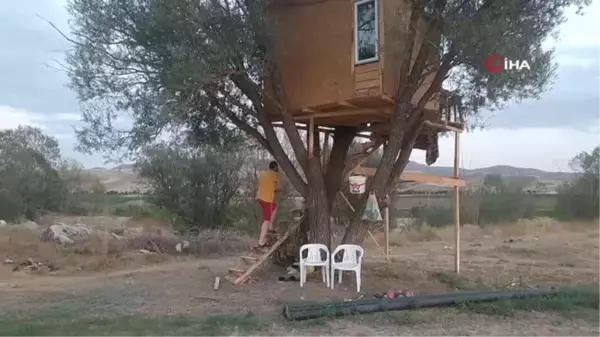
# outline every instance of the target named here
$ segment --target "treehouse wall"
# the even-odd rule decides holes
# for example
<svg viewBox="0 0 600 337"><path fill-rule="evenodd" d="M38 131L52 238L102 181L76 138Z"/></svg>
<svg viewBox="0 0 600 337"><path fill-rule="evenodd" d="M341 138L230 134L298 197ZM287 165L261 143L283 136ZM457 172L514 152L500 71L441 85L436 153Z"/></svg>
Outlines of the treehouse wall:
<svg viewBox="0 0 600 337"><path fill-rule="evenodd" d="M273 23L275 53L287 99L287 108L293 112L350 100L355 98L388 96L394 97L398 86L401 55L405 49L403 37L408 29L409 11L405 0L377 0L378 52L378 59L364 64L355 64L355 37L354 33L355 17L355 0L274 0L269 9L269 16ZM415 104L429 86L427 82L414 97ZM417 44L423 43L423 33L419 30ZM390 108L389 103L381 103L381 110ZM426 108L435 110L436 104L429 103ZM415 48L413 58L419 49Z"/></svg>
<svg viewBox="0 0 600 337"><path fill-rule="evenodd" d="M269 13L275 25L277 62L281 72L289 109L293 110L330 103L347 99L353 95L353 60L352 39L353 7L350 1L331 0L315 2L309 2L297 1L297 4L289 4L284 0L276 0Z"/></svg>
<svg viewBox="0 0 600 337"><path fill-rule="evenodd" d="M410 9L405 1L391 0L380 0L386 14L383 23L383 38L385 42L382 52L383 66L383 94L394 98L400 84L400 68L403 55L409 48L406 36L409 28ZM435 46L439 41L439 36L430 36L425 40L424 33L426 26L424 21L420 20L414 47L412 53L412 59L413 65L416 60L417 55L420 48L424 42L428 42ZM420 88L418 88L412 99L413 104L417 104L420 99L428 89L432 82L435 72L426 78ZM437 100L432 100L426 104L425 108L429 110L437 110L438 106ZM432 60L436 58L438 56L433 56Z"/></svg>

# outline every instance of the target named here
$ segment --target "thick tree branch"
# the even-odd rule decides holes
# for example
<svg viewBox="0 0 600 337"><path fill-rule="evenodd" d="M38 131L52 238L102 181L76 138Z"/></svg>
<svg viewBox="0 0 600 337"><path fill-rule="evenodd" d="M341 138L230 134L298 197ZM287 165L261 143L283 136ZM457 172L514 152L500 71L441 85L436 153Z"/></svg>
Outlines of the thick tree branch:
<svg viewBox="0 0 600 337"><path fill-rule="evenodd" d="M265 137L255 128L251 126L247 123L238 117L232 112L221 104L222 103L213 93L207 92L209 98L212 105L218 108L228 119L249 136L253 138L260 144L270 153L273 154L273 150L271 146Z"/></svg>
<svg viewBox="0 0 600 337"><path fill-rule="evenodd" d="M433 95L439 92L442 88L442 83L446 78L449 72L452 67L455 56L456 58L457 52L454 44L452 44L449 49L449 50L442 58L441 63L428 89L420 99L417 105L417 109L420 110L424 108L426 103L430 100Z"/></svg>
<svg viewBox="0 0 600 337"><path fill-rule="evenodd" d="M271 122L267 117L260 98L253 82L245 75L231 75L232 80L238 87L251 101L257 113L257 118L264 131L266 140L270 145L273 151L272 154L276 159L290 181L299 193L304 196L307 190L307 185L298 172L283 149Z"/></svg>
<svg viewBox="0 0 600 337"><path fill-rule="evenodd" d="M398 177L404 170L409 161L410 156L415 145L417 139L424 124L424 120L417 120L413 125L409 123L409 129L405 134L403 138L402 144L398 158L394 164L391 171L388 182L387 182L384 195L388 195L395 184L395 182L398 178Z"/></svg>
<svg viewBox="0 0 600 337"><path fill-rule="evenodd" d="M400 97L401 90L406 83L411 68L413 52L416 41L416 37L418 25L419 15L416 10L412 10L409 19L407 39L405 46L408 48L403 53L402 57L400 61L399 85L397 89L396 98Z"/></svg>
<svg viewBox="0 0 600 337"><path fill-rule="evenodd" d="M357 127L343 127L336 127L333 136L333 142L330 153L330 157L327 162L327 166L325 174L326 191L330 209L334 202L343 180L343 172L345 167L348 151L358 131Z"/></svg>
<svg viewBox="0 0 600 337"><path fill-rule="evenodd" d="M308 162L307 164L308 153L300 134L295 121L291 115L287 110L287 105L285 102L285 94L283 86L283 83L279 69L273 60L270 64L270 76L272 89L275 97L266 96L265 99L271 99L272 103L279 108L279 111L282 117L282 124L298 162L306 174L308 174Z"/></svg>

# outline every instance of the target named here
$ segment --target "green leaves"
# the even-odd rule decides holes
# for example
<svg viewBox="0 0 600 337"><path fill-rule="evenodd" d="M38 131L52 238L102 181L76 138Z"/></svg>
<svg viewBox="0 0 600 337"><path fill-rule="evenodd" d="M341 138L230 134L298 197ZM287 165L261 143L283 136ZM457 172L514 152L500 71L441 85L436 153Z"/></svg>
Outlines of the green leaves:
<svg viewBox="0 0 600 337"><path fill-rule="evenodd" d="M266 18L266 1L180 0L103 0L70 0L71 37L74 47L68 58L72 89L76 90L84 106L86 126L78 131L81 149L114 153L121 149L130 154L166 134L186 136L195 144L222 144L238 142L241 134L235 130L242 126L256 138L262 137L257 121L257 110L263 110L261 99L255 99L252 103L230 79L232 75L247 75L261 91L269 39L277 30ZM441 67L444 86L462 97L462 109L473 118L483 110L499 109L507 102L539 97L552 83L556 67L552 59L552 51L542 49L542 43L553 34L565 18L564 13L568 7L576 6L581 8L589 4L589 0L430 0L412 2L416 10L426 13L436 32L428 43L439 57L446 55L447 67ZM490 73L485 67L485 60L491 53L514 60L527 61L531 69ZM400 29L397 41L385 41L391 45L404 45L407 13L399 13ZM132 120L132 127L118 120ZM95 108L102 101L102 109Z"/></svg>
<svg viewBox="0 0 600 337"><path fill-rule="evenodd" d="M16 129L0 131L0 179L0 219L11 221L23 216L34 217L39 210L63 210L69 201L69 196L76 191L75 187L69 184L74 176L66 176L62 173L72 173L72 170L64 170L66 164L61 157L56 139L44 134L40 129L22 126Z"/></svg>
<svg viewBox="0 0 600 337"><path fill-rule="evenodd" d="M69 55L71 87L77 91L84 108L84 120L87 126L77 131L81 151L103 151L112 155L124 149L129 153L152 142L164 132L186 136L194 143L209 143L221 145L238 141L240 135L220 110L207 99L206 93L235 94L232 90L225 87L228 75L244 67L249 73L258 71L255 60L254 23L249 23L248 9L243 4L215 1L163 0L122 1L71 0L69 4L74 49ZM131 128L117 127L118 119L130 119L134 123ZM236 110L227 102L224 109ZM241 119L246 120L248 116L238 113ZM235 103L240 104L239 94Z"/></svg>

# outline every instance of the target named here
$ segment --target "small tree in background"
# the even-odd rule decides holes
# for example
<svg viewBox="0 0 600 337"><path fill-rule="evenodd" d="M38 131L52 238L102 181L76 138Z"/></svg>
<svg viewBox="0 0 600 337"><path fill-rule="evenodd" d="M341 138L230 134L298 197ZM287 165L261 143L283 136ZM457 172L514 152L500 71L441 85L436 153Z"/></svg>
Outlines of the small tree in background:
<svg viewBox="0 0 600 337"><path fill-rule="evenodd" d="M229 216L234 196L238 195L244 178L240 171L242 164L243 156L241 151L228 153L222 150L208 147L190 149L164 144L159 144L144 149L137 166L141 177L147 181L156 195L158 204L171 212L190 229L197 230L205 228L221 228L229 226L236 221Z"/></svg>
<svg viewBox="0 0 600 337"><path fill-rule="evenodd" d="M21 126L15 129L0 131L0 219L11 221L24 217L34 221L38 216L40 211L68 211L79 201L77 195L82 192L80 187L75 178L77 174L73 164L63 160L56 139L45 134L39 129L27 126Z"/></svg>
<svg viewBox="0 0 600 337"><path fill-rule="evenodd" d="M557 216L566 218L585 219L597 219L599 215L599 202L600 198L599 193L600 184L599 180L600 174L600 149L597 145L591 152L582 152L572 159L570 165L573 170L579 173L578 177L572 181L563 183L558 190L558 197L555 210Z"/></svg>

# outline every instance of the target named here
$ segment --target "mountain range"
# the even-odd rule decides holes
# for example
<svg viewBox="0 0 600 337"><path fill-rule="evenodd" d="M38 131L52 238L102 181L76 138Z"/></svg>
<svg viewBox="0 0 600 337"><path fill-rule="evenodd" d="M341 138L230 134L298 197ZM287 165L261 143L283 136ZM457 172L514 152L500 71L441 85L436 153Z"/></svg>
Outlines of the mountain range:
<svg viewBox="0 0 600 337"><path fill-rule="evenodd" d="M460 176L468 180L483 178L487 175L499 175L508 178L526 178L530 179L534 178L538 180L559 181L569 180L575 177L575 173L565 172L548 172L537 169L516 167L505 165L498 165L489 167L474 169L460 169ZM428 174L444 176L453 176L453 167L435 166L429 166L410 161L406 169L408 171L416 171Z"/></svg>
<svg viewBox="0 0 600 337"><path fill-rule="evenodd" d="M550 172L529 168L523 168L504 165L499 165L484 168L472 169L460 169L460 176L467 181L479 181L487 175L499 175L507 179L514 180L522 180L531 182L532 187L537 182L542 182L546 186L547 192L552 192L561 182L575 178L576 174L567 172ZM143 192L147 190L147 187L137 175L132 164L124 164L111 168L106 168L98 167L86 170L87 175L92 178L101 183L106 191L115 191L120 193ZM453 168L441 166L429 166L410 161L405 171L420 172L433 175L448 176L453 176ZM428 186L412 183L410 189L416 190L431 191L439 189L433 186Z"/></svg>

